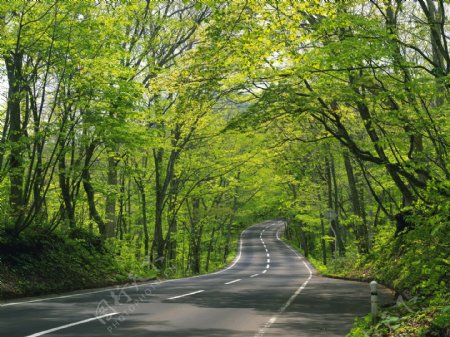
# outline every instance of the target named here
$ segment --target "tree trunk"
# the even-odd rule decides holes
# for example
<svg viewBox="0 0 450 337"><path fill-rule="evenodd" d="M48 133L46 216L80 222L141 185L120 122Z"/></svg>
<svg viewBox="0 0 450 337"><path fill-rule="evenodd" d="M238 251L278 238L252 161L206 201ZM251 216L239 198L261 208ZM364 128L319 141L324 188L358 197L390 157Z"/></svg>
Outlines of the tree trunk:
<svg viewBox="0 0 450 337"><path fill-rule="evenodd" d="M150 242L148 227L146 210L147 210L146 196L144 188L142 187L141 191L142 211L143 226L144 232L144 247L145 257L149 256L149 240Z"/></svg>
<svg viewBox="0 0 450 337"><path fill-rule="evenodd" d="M7 108L7 112L9 119L9 133L8 138L11 148L11 152L9 156L9 166L10 188L9 199L11 211L11 215L15 222L11 234L15 236L19 234L22 224L24 216L24 197L23 193L24 165L23 161L24 143L22 137L24 137L21 119L21 102L24 93L22 73L23 57L22 53L17 52L5 57L5 61L9 88L8 91Z"/></svg>
<svg viewBox="0 0 450 337"><path fill-rule="evenodd" d="M216 228L214 227L213 227L210 238L208 246L207 256L205 264L205 271L208 272L209 270L209 266L211 257L211 253L213 249L214 239L215 232Z"/></svg>
<svg viewBox="0 0 450 337"><path fill-rule="evenodd" d="M325 238L325 231L324 218L323 213L321 208L320 210L320 214L321 234L321 244L323 263L325 265L327 265L327 252ZM319 191L318 193L318 200L320 205L322 201L321 199L321 195Z"/></svg>
<svg viewBox="0 0 450 337"><path fill-rule="evenodd" d="M155 224L153 242L152 247L151 260L154 265L159 269L163 269L164 255L164 242L162 226L163 226L163 214L165 197L164 184L162 174L163 149L154 149L153 152L154 156L155 172Z"/></svg>
<svg viewBox="0 0 450 337"><path fill-rule="evenodd" d="M63 152L60 157L58 161L58 166L59 184L63 201L64 207L64 218L68 221L69 228L74 229L75 227L75 212L72 201L70 187L70 181L67 175L66 169L66 164L65 153Z"/></svg>
<svg viewBox="0 0 450 337"><path fill-rule="evenodd" d="M111 238L115 237L116 225L117 225L116 206L116 197L118 181L118 175L117 171L118 161L114 156L110 155L108 159L108 166L107 181L108 189L106 197L105 212L106 223L105 234L107 238Z"/></svg>
<svg viewBox="0 0 450 337"><path fill-rule="evenodd" d="M355 229L358 242L358 249L360 253L367 253L369 249L368 238L367 224L366 224L364 212L361 204L353 169L348 151L344 150L343 154L348 183L349 184L350 198L353 213L359 218L358 223L354 224Z"/></svg>
<svg viewBox="0 0 450 337"><path fill-rule="evenodd" d="M192 208L189 213L190 213L191 232L190 235L190 257L189 261L190 267L192 273L196 274L200 273L201 253L201 239L202 235L203 225L199 225L200 217L200 199L196 197L192 201Z"/></svg>
<svg viewBox="0 0 450 337"><path fill-rule="evenodd" d="M334 208L335 204L333 201L333 185L332 180L333 178L332 169L329 158L325 158L326 174L326 179L328 195L328 206L330 225L330 229L332 234L335 238L334 254L344 255L344 248L343 243L341 238L341 234L337 225L336 218L337 210Z"/></svg>
<svg viewBox="0 0 450 337"><path fill-rule="evenodd" d="M82 172L83 185L86 193L89 210L89 214L91 218L95 221L98 226L99 231L102 238L106 238L106 227L104 222L97 210L95 202L95 192L91 183L91 177L89 168L90 164L95 148L95 144L91 143L90 145L86 147L85 160Z"/></svg>

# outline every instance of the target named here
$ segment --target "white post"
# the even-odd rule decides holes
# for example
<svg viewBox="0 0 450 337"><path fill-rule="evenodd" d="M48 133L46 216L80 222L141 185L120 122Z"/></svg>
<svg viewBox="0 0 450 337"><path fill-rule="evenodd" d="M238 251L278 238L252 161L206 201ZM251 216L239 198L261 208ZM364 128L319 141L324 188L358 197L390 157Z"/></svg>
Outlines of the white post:
<svg viewBox="0 0 450 337"><path fill-rule="evenodd" d="M377 288L378 284L376 281L372 281L371 283L370 281L371 297L371 310L372 320L372 324L375 324L377 319L378 311L378 295Z"/></svg>

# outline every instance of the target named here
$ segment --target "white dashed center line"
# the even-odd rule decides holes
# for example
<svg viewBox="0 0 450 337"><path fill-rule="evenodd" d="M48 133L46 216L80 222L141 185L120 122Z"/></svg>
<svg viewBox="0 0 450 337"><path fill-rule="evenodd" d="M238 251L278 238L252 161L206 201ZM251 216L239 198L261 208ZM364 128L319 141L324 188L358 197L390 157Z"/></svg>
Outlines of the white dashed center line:
<svg viewBox="0 0 450 337"><path fill-rule="evenodd" d="M241 281L241 279L235 279L237 280L230 281L224 284L226 284L227 285L235 283Z"/></svg>
<svg viewBox="0 0 450 337"><path fill-rule="evenodd" d="M181 295L168 298L168 300L176 299L181 298L183 297L192 295L197 294L203 292L204 292L204 290L200 290L198 291L197 291Z"/></svg>
<svg viewBox="0 0 450 337"><path fill-rule="evenodd" d="M263 234L267 228L266 228L262 230L260 234L260 239L262 243L266 253L267 258L271 257L270 256L269 252L265 243L262 236L263 236ZM265 274L270 267L270 259L267 259L267 262L266 269L262 271L262 274ZM250 276L251 278L254 277L258 276L260 274L255 274Z"/></svg>

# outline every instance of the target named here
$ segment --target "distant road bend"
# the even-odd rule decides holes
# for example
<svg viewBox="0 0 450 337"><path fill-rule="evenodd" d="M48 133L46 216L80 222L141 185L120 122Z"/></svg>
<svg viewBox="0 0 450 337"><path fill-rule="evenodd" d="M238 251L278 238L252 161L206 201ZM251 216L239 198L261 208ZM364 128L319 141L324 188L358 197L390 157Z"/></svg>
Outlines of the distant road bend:
<svg viewBox="0 0 450 337"><path fill-rule="evenodd" d="M279 233L284 229L283 222L269 221L251 227L242 233L239 254L234 263L227 268L218 272L202 276L144 284L133 284L124 286L0 304L0 336L11 337L63 337L99 336L204 337L321 336L344 336L350 329L355 316L366 314L370 309L368 285L363 283L324 278L316 275L307 261L279 239Z"/></svg>

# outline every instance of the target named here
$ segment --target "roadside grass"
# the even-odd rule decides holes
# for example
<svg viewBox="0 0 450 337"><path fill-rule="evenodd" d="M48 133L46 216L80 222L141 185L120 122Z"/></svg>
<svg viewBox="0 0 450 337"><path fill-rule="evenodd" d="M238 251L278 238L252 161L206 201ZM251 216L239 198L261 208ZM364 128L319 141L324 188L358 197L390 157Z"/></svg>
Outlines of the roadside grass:
<svg viewBox="0 0 450 337"><path fill-rule="evenodd" d="M408 301L397 301L396 305L382 310L376 324L372 326L370 315L355 320L355 325L347 337L364 337L368 336L381 337L446 337L450 336L450 298L447 293L441 296L437 296L429 300L421 300L414 298Z"/></svg>
<svg viewBox="0 0 450 337"><path fill-rule="evenodd" d="M66 291L105 286L127 282L128 276L126 268L118 263L107 251L97 237L86 235L61 236L56 234L48 234L44 236L35 233L19 239L3 240L0 245L0 298L4 299L45 294Z"/></svg>
<svg viewBox="0 0 450 337"><path fill-rule="evenodd" d="M15 239L0 238L0 299L7 299L65 292L69 291L102 287L158 279L162 280L180 278L209 273L225 268L236 258L239 241L239 237L233 236L230 252L225 262L212 259L207 269L203 262L199 274L191 273L186 267L186 263L179 262L160 272L153 268L149 268L150 263L144 254L136 254L135 248L125 244L112 241L102 242L99 237L86 231L78 230L68 235L63 235L55 233L45 234L37 232ZM206 252L202 257L202 261L206 261Z"/></svg>

